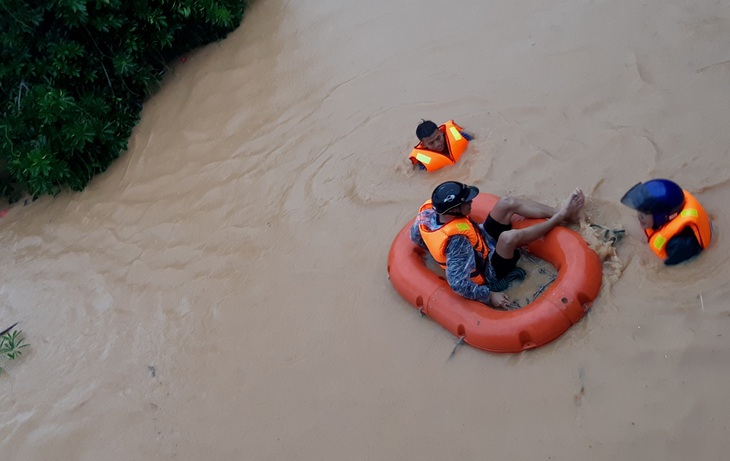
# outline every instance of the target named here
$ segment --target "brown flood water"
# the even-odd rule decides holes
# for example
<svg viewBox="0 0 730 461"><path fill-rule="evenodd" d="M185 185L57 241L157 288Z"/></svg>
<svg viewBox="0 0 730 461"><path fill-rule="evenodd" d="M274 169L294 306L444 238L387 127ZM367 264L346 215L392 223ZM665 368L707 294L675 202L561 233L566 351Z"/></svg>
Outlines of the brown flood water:
<svg viewBox="0 0 730 461"><path fill-rule="evenodd" d="M730 304L727 300L729 188L730 9L724 1L600 1L317 1L259 0L252 5L241 27L224 42L203 48L175 66L158 93L148 102L125 155L85 191L14 206L0 222L0 257L3 263L0 297L0 327L18 320L33 348L0 376L0 451L2 460L176 459L181 460L488 460L721 460L729 450ZM589 193L588 215L595 222L628 230L590 315L554 343L522 354L500 355L460 346L449 359L456 339L400 299L386 278L386 256L393 237L439 182L453 178L475 184L485 192L518 194L554 205L577 186ZM710 250L689 265L665 269L648 250L632 213L617 202L629 186L652 177L671 177L697 196L714 218L716 235ZM477 136L460 164L431 175L411 171L405 155L415 142L414 129L421 117L441 122L451 117Z"/></svg>

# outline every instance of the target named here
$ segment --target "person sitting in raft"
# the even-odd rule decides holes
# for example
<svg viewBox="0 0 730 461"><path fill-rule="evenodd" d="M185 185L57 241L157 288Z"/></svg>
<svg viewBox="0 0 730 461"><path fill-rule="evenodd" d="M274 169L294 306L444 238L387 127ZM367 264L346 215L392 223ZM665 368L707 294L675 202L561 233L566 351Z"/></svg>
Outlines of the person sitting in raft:
<svg viewBox="0 0 730 461"><path fill-rule="evenodd" d="M452 289L461 296L500 308L508 309L514 305L505 294L491 290L488 282L503 279L515 269L520 255L518 249L541 237L564 221L577 219L585 201L584 193L577 188L561 206L557 208L522 198L506 196L499 199L481 226L470 219L472 201L479 193L478 188L450 180L436 187L431 197L421 208L410 233L411 240L420 247L427 250L446 272L446 279ZM524 229L512 229L511 218L515 214L528 218L548 218L544 221Z"/></svg>
<svg viewBox="0 0 730 461"><path fill-rule="evenodd" d="M710 244L712 233L711 221L707 213L700 203L688 192L672 181L665 179L655 179L642 183L638 183L621 198L621 203L637 211L639 223L646 235L650 249L668 265L674 265L688 260L697 255Z"/></svg>
<svg viewBox="0 0 730 461"><path fill-rule="evenodd" d="M416 128L416 134L420 142L413 149L409 157L414 166L426 171L432 172L449 165L453 165L458 161L473 137L451 120L440 126L429 120L423 120Z"/></svg>

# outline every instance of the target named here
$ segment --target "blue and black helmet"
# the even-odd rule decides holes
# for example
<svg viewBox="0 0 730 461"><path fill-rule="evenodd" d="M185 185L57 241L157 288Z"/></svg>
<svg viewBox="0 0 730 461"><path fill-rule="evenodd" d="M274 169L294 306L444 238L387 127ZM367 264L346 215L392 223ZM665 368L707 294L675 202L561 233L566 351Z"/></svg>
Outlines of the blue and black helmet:
<svg viewBox="0 0 730 461"><path fill-rule="evenodd" d="M671 215L680 211L684 205L685 200L684 193L681 187L672 181L665 179L654 179L643 183L638 183L627 192L621 199L621 203L640 212L653 215L654 225L655 228L666 224L670 219Z"/></svg>

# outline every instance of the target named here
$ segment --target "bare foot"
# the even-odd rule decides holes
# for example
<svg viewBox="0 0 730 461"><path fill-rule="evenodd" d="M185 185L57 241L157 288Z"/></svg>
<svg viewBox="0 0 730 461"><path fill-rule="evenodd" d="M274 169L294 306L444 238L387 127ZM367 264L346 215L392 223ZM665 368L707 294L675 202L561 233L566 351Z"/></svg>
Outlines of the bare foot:
<svg viewBox="0 0 730 461"><path fill-rule="evenodd" d="M580 208L573 213L567 216L566 219L567 222L573 224L578 224L582 221L585 221L587 218L585 211L586 198L582 190L577 188L575 192L579 193L581 198L580 203Z"/></svg>
<svg viewBox="0 0 730 461"><path fill-rule="evenodd" d="M559 217L562 220L570 222L577 222L580 217L580 213L585 204L585 196L582 190L578 189L575 189L568 198L562 204L560 208L556 211L555 216Z"/></svg>

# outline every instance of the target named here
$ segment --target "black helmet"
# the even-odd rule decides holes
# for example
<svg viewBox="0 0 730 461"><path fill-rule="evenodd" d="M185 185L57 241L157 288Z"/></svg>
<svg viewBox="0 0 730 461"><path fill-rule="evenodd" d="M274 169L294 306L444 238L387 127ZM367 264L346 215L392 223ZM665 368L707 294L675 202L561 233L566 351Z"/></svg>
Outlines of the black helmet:
<svg viewBox="0 0 730 461"><path fill-rule="evenodd" d="M670 180L664 179L655 179L642 183L638 183L633 187L622 197L621 202L625 205L640 212L653 215L654 225L656 227L661 226L670 220L671 215L680 211L684 205L685 199L684 192L680 186Z"/></svg>
<svg viewBox="0 0 730 461"><path fill-rule="evenodd" d="M434 190L431 198L433 207L437 213L442 214L447 213L448 211L474 199L479 193L478 187L471 186L455 181L448 181L437 186Z"/></svg>

